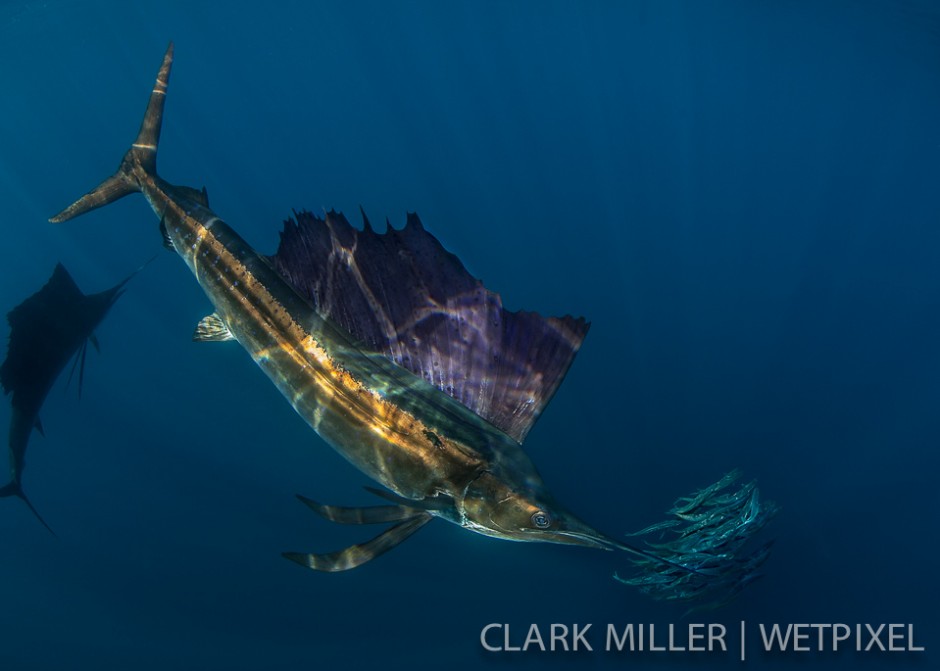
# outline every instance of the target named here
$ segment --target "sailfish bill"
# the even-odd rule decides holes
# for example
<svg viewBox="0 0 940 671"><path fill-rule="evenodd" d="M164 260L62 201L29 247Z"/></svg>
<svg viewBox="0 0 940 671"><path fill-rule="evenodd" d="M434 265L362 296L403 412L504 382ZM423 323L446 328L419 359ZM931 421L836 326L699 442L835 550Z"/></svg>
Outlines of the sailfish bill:
<svg viewBox="0 0 940 671"><path fill-rule="evenodd" d="M675 555L659 557L654 547L644 551L613 540L577 518L555 500L521 445L563 380L588 331L588 321L570 316L544 317L534 312L505 310L500 296L488 289L409 212L404 228L376 232L364 215L362 229L352 227L343 215L332 210L321 217L302 210L285 220L279 247L272 257L258 253L210 207L204 190L171 184L157 175L157 152L174 47L168 45L138 135L115 174L50 220L60 223L138 190L143 194L160 223L165 245L184 260L214 308L196 331L197 341L236 339L313 430L353 465L389 491L382 494L394 504L355 511L302 499L313 511L332 521L357 524L398 522L372 540L329 555L289 553L284 556L310 568L330 572L354 568L395 547L435 517L494 538L627 550L649 560L648 572L679 570L698 574Z"/></svg>
<svg viewBox="0 0 940 671"><path fill-rule="evenodd" d="M79 396L83 387L87 348L90 341L97 351L99 347L94 332L119 297L132 274L107 291L87 295L82 292L62 264L57 264L49 281L38 291L8 313L7 318L11 328L7 356L0 368L0 382L6 394L11 394L12 416L9 435L11 481L0 489L0 497L16 496L23 500L41 523L52 533L50 528L23 491L22 479L28 442L33 429L45 436L39 412L53 384L69 361L74 357L69 380L77 367Z"/></svg>

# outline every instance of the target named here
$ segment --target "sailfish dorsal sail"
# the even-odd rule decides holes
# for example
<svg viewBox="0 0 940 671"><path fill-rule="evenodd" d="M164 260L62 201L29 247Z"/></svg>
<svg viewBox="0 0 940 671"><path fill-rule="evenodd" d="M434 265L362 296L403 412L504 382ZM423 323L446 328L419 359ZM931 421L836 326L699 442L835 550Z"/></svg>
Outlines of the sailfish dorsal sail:
<svg viewBox="0 0 940 671"><path fill-rule="evenodd" d="M543 317L535 312L504 310L500 296L488 290L425 229L415 214L409 214L404 229L397 230L389 226L384 234L375 233L365 216L363 231L352 227L343 215L331 210L323 219L304 210L285 222L277 254L271 259L277 271L310 301L320 314L345 330L366 350L378 353L437 387L520 443L557 390L590 326L582 317Z"/></svg>

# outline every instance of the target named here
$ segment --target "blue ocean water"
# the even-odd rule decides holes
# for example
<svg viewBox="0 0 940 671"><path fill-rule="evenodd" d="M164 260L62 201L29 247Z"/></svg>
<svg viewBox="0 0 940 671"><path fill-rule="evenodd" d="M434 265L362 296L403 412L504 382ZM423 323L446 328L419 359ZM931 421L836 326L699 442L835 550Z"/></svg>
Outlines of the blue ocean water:
<svg viewBox="0 0 940 671"><path fill-rule="evenodd" d="M82 400L60 380L43 409L46 439L34 435L23 482L32 500L60 536L53 539L17 500L0 500L0 669L16 669L498 668L727 668L741 665L735 648L726 653L486 652L479 643L483 625L508 622L518 645L530 623L592 623L600 644L606 623L724 623L731 643L745 621L749 667L929 668L938 644L936 554L940 368L940 10L931 2L408 2L119 2L51 0L0 4L0 200L3 204L0 303L4 313L40 287L61 260L86 292L104 289L157 253L99 329L102 353L88 361ZM318 520L293 494L339 504L374 504L365 479L309 430L237 344L192 344L190 334L210 305L178 258L161 250L156 218L137 195L60 226L45 220L113 171L137 129L161 55L170 39L177 45L159 157L160 174L171 182L208 188L213 208L260 251L272 252L290 208L358 210L401 227L409 210L512 308L585 315L593 326L564 384L525 443L551 489L575 514L613 535L657 522L673 501L738 466L783 508L767 532L778 540L763 577L722 610L685 616L683 606L659 603L610 579L630 568L625 556L579 548L499 542L436 521L390 554L348 574L318 575L282 559L284 550L327 551L364 539L364 531ZM911 623L921 652L761 652L758 623Z"/></svg>

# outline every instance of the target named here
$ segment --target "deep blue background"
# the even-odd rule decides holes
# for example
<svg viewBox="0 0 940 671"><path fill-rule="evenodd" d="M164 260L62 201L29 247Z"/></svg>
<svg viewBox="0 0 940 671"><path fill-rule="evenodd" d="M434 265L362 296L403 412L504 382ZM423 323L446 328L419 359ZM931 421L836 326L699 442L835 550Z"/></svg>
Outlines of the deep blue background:
<svg viewBox="0 0 940 671"><path fill-rule="evenodd" d="M763 579L722 611L690 617L707 622L912 622L926 655L750 655L749 666L928 667L939 644L936 487L940 430L940 12L929 2L343 2L47 2L0 4L0 228L0 307L5 312L39 287L61 259L86 291L100 291L158 252L99 331L103 354L90 358L81 402L60 383L45 405L46 439L35 436L28 455L26 490L61 538L53 539L16 500L0 501L0 666L4 669L165 669L506 668L510 666L724 668L739 665L733 655L484 655L477 640L485 623L684 622L681 607L659 604L609 579L626 557L583 549L497 542L437 521L382 560L345 575L316 575L280 558L281 550L330 550L364 536L318 519L292 497L299 492L333 503L370 504L363 477L323 445L237 346L192 344L191 329L210 306L180 261L161 251L156 219L138 196L57 227L45 220L113 171L136 131L165 43L173 38L177 48L159 160L161 175L173 182L207 187L215 210L261 251L273 251L281 221L294 208L364 210L401 226L409 209L511 308L586 315L594 325L567 379L526 443L554 494L583 518L615 535L657 521L674 499L739 466L784 508L771 527L778 542Z"/></svg>

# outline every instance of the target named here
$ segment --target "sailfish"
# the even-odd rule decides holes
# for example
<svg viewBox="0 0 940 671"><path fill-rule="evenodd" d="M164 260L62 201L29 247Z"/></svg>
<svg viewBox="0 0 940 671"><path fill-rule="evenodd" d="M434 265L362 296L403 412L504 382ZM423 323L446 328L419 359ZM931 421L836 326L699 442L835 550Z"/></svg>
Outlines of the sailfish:
<svg viewBox="0 0 940 671"><path fill-rule="evenodd" d="M52 386L70 360L74 357L69 380L78 368L78 388L80 396L84 380L84 370L89 342L97 350L99 346L94 332L123 292L123 288L132 276L126 278L111 288L101 292L87 295L82 292L64 266L59 262L48 282L37 292L9 312L8 319L11 328L7 356L0 368L0 383L6 394L11 394L12 415L9 433L10 482L0 489L0 497L16 496L23 500L40 522L52 533L52 530L24 493L22 482L26 450L33 429L44 435L39 413Z"/></svg>
<svg viewBox="0 0 940 671"><path fill-rule="evenodd" d="M404 228L376 232L363 212L361 230L333 210L320 217L303 210L286 221L275 256L261 255L211 209L206 190L174 185L157 175L157 155L174 47L170 42L158 73L139 132L113 176L49 220L57 224L136 192L143 194L159 221L165 244L183 259L215 309L197 325L194 339L204 341L237 340L318 436L384 489L372 491L387 500L381 505L359 508L328 505L300 496L314 512L337 523L393 525L369 541L332 553L284 553L289 559L321 572L356 568L401 543L433 519L440 518L477 533L506 540L545 542L630 551L656 568L691 575L705 574L652 552L617 541L583 522L554 499L521 444L564 378L590 327L586 320L569 316L546 318L529 311L512 312L429 233L415 214L409 214Z"/></svg>

